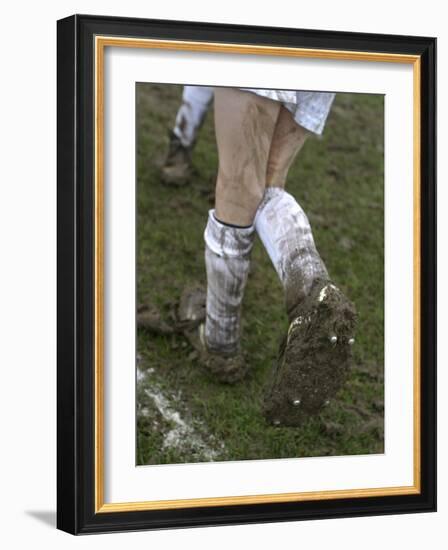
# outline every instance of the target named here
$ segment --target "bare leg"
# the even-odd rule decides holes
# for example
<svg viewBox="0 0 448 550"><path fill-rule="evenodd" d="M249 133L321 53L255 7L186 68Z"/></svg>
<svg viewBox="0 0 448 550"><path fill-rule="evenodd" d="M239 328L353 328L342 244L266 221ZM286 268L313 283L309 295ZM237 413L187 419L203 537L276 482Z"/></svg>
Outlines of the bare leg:
<svg viewBox="0 0 448 550"><path fill-rule="evenodd" d="M248 226L252 224L256 211L264 193L269 153L281 104L254 94L231 88L216 88L215 93L215 127L219 158L219 167L216 188L215 216L223 222L241 226Z"/></svg>

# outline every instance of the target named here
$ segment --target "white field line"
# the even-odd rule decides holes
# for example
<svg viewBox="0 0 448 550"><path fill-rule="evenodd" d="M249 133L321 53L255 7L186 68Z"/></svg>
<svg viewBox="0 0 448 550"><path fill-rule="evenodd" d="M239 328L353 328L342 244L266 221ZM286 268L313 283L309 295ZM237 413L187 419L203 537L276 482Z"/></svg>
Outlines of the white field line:
<svg viewBox="0 0 448 550"><path fill-rule="evenodd" d="M150 383L151 387L144 389L145 393L153 402L155 406L163 418L173 426L169 431L163 434L164 439L163 444L163 448L173 448L181 451L188 448L195 450L202 459L208 461L215 460L218 455L218 451L206 443L196 427L200 428L200 431L205 431L205 427L200 421L188 421L181 417L180 413L174 408L173 402L174 399L179 400L181 396L174 396L172 400L166 396L160 388L152 380ZM149 374L153 374L155 369L150 369L143 371L137 367L137 380L140 382L147 378ZM147 415L150 412L144 407L140 412ZM224 444L219 445L221 451L223 450Z"/></svg>

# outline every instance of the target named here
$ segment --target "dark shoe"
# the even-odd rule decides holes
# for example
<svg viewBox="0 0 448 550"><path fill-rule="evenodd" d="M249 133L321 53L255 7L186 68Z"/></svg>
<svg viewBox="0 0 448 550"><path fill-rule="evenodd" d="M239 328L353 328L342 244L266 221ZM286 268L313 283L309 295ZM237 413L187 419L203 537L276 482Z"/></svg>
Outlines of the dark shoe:
<svg viewBox="0 0 448 550"><path fill-rule="evenodd" d="M228 354L213 352L208 349L205 338L206 298L206 293L204 288L200 286L194 286L186 289L182 294L179 306L178 317L179 325L184 327L182 331L185 336L197 353L199 362L217 378L221 382L231 384L235 383L244 378L248 371L248 365L242 353L238 351L232 354Z"/></svg>
<svg viewBox="0 0 448 550"><path fill-rule="evenodd" d="M191 155L192 147L185 147L177 136L170 130L169 141L169 147L166 159L161 171L162 180L166 185L181 186L186 185L190 179L192 166Z"/></svg>
<svg viewBox="0 0 448 550"><path fill-rule="evenodd" d="M354 306L334 284L320 281L312 290L297 309L280 349L277 364L274 370L271 382L264 399L263 412L267 420L276 426L299 426L306 418L319 412L338 392L346 380L352 361L352 347L354 343L354 333L356 314Z"/></svg>

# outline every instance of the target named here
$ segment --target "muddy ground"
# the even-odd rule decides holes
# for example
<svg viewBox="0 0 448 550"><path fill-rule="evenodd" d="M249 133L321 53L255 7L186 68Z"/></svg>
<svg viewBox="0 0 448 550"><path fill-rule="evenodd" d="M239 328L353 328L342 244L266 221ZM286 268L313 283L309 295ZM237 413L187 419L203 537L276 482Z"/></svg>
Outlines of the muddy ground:
<svg viewBox="0 0 448 550"><path fill-rule="evenodd" d="M180 336L156 336L143 329L138 331L137 404L137 463L146 464L382 453L384 432L383 285L383 96L338 94L322 139L309 140L291 168L287 188L299 201L310 219L318 249L333 279L356 305L359 321L354 349L355 363L347 384L334 401L319 416L312 418L300 428L277 428L267 425L260 412L264 386L269 377L280 341L287 327L282 290L275 272L260 242L256 242L243 310L243 346L251 356L251 373L248 379L233 387L218 383L198 365L196 354ZM137 298L139 304L156 304L167 318L185 285L205 280L203 237L208 208L212 207L217 158L211 109L200 134L194 156L194 175L189 185L180 189L167 188L161 183L159 170L168 145L168 130L172 126L183 88L178 86L139 84L137 88L137 171L138 175L137 208Z"/></svg>

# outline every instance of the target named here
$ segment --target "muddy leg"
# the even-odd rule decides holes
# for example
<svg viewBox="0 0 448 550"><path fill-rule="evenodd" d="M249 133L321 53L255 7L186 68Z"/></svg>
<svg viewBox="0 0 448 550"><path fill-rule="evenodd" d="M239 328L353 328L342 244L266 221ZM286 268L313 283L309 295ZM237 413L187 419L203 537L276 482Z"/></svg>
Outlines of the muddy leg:
<svg viewBox="0 0 448 550"><path fill-rule="evenodd" d="M285 290L286 305L289 317L293 319L296 315L298 307L316 283L330 281L327 269L316 248L308 218L298 202L284 190L289 169L293 161L303 146L310 133L296 122L290 112L282 105L276 124L269 152L266 177L267 185L263 200L257 212L255 224L258 233L276 269Z"/></svg>
<svg viewBox="0 0 448 550"><path fill-rule="evenodd" d="M280 109L280 103L256 95L252 93L230 88L215 88L215 127L219 158L219 165L216 189L215 215L221 222L238 226L251 226L264 192L269 153L276 123Z"/></svg>
<svg viewBox="0 0 448 550"><path fill-rule="evenodd" d="M287 312L291 321L294 317L298 306L309 293L315 281L328 281L328 272L316 248L308 218L296 200L282 188L276 187L268 187L266 191L262 202L258 210L255 221L256 230L267 251L284 287Z"/></svg>
<svg viewBox="0 0 448 550"><path fill-rule="evenodd" d="M269 152L266 177L267 185L263 200L257 212L255 224L258 233L276 269L284 288L288 315L292 318L298 305L309 292L315 281L328 279L328 274L325 266L317 251L307 216L296 200L284 190L286 180L290 166L307 139L309 132L295 122L290 112L283 105L278 117Z"/></svg>
<svg viewBox="0 0 448 550"><path fill-rule="evenodd" d="M280 110L273 136L270 148L267 167L266 180L266 185L268 186L285 188L289 168L310 134L306 129L296 123L291 114L283 105Z"/></svg>

